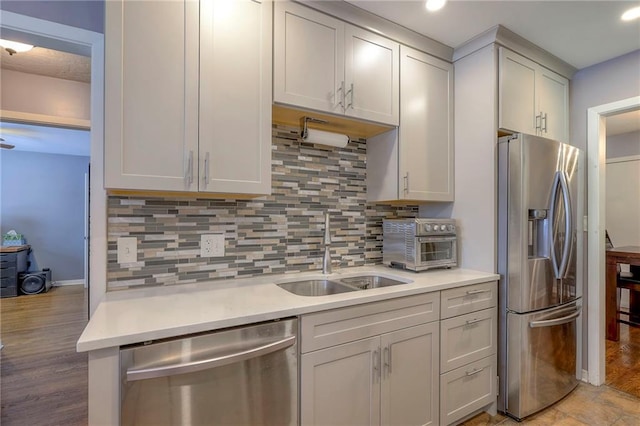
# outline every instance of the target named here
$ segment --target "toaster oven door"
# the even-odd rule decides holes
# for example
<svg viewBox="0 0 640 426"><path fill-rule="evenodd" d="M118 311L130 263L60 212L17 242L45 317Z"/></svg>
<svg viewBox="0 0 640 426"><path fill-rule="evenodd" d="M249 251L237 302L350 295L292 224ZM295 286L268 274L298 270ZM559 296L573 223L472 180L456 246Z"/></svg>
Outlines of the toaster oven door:
<svg viewBox="0 0 640 426"><path fill-rule="evenodd" d="M456 265L457 261L457 257L456 236L448 237L418 237L416 247L417 254L416 263L423 267L452 266Z"/></svg>

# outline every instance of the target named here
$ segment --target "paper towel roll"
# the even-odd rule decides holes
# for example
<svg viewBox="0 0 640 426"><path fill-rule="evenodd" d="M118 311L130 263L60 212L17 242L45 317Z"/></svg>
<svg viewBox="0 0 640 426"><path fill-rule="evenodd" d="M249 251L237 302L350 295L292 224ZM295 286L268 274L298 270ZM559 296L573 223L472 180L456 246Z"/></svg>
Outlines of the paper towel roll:
<svg viewBox="0 0 640 426"><path fill-rule="evenodd" d="M346 135L333 133L314 129L307 129L307 137L302 141L309 143L318 144L342 148L347 146L350 138Z"/></svg>

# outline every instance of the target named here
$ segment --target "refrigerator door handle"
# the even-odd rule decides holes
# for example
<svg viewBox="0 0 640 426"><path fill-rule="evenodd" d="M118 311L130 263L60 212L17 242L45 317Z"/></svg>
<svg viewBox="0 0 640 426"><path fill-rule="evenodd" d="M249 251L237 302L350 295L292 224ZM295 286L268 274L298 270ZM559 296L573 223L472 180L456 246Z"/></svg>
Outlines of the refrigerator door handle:
<svg viewBox="0 0 640 426"><path fill-rule="evenodd" d="M572 321L580 315L581 311L580 308L573 313L569 315L563 317L547 320L531 321L529 324L530 328L548 327L564 324Z"/></svg>
<svg viewBox="0 0 640 426"><path fill-rule="evenodd" d="M557 171L555 175L552 187L549 214L550 255L556 279L562 279L566 271L569 259L569 252L571 245L572 238L571 234L572 228L572 219L571 204L569 190L565 174L563 171ZM560 188L563 201L565 216L565 235L560 264L558 264L557 256L555 248L555 240L553 237L554 225L556 218L556 196Z"/></svg>

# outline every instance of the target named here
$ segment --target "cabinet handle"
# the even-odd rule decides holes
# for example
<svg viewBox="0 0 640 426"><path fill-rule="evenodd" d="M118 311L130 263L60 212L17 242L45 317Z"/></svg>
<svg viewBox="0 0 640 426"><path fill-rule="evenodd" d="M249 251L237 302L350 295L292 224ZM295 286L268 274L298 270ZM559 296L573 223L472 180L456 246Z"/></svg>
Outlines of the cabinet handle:
<svg viewBox="0 0 640 426"><path fill-rule="evenodd" d="M208 184L209 178L209 152L206 152L204 162L204 178L203 176L204 183L204 187L206 188Z"/></svg>
<svg viewBox="0 0 640 426"><path fill-rule="evenodd" d="M409 191L409 172L407 172L404 177L404 191L405 193Z"/></svg>
<svg viewBox="0 0 640 426"><path fill-rule="evenodd" d="M541 114L535 116L535 127L536 131L539 130L541 131L542 129L541 123L542 117L542 113L539 113Z"/></svg>
<svg viewBox="0 0 640 426"><path fill-rule="evenodd" d="M479 322L483 320L481 319L474 318L473 320L468 320L466 321L466 325L471 325Z"/></svg>
<svg viewBox="0 0 640 426"><path fill-rule="evenodd" d="M374 350L374 351L372 355L373 357L372 362L373 360L373 381L375 382L379 377L380 353L379 349Z"/></svg>
<svg viewBox="0 0 640 426"><path fill-rule="evenodd" d="M348 91L347 92L345 96L350 94L351 99L349 104L347 105L346 109L350 109L349 108L353 109L354 90L354 85L352 82L350 85L350 90Z"/></svg>
<svg viewBox="0 0 640 426"><path fill-rule="evenodd" d="M479 368L481 369L474 370L470 372L466 372L466 376L472 376L479 373L485 369L483 368Z"/></svg>
<svg viewBox="0 0 640 426"><path fill-rule="evenodd" d="M339 100L338 104L344 111L344 102L345 98L344 89L344 81L341 81L340 86L337 90L339 93Z"/></svg>
<svg viewBox="0 0 640 426"><path fill-rule="evenodd" d="M546 133L548 132L547 127L547 113L546 113L542 116L541 121L541 125L542 129L540 129ZM544 126L542 126L542 122L544 122Z"/></svg>
<svg viewBox="0 0 640 426"><path fill-rule="evenodd" d="M470 290L465 293L468 295L472 295L484 293L491 291L488 289L477 289L475 290Z"/></svg>
<svg viewBox="0 0 640 426"><path fill-rule="evenodd" d="M386 369L386 373L387 377L391 372L390 361L390 350L388 346L384 348L384 366Z"/></svg>
<svg viewBox="0 0 640 426"><path fill-rule="evenodd" d="M187 167L185 179L188 187L193 183L193 152L194 151L190 150L188 156L187 163Z"/></svg>

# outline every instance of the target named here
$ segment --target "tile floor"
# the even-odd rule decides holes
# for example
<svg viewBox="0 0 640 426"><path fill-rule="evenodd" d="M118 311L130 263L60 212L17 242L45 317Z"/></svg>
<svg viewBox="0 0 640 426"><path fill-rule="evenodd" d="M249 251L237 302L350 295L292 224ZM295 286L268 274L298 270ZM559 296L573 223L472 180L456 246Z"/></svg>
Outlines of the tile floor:
<svg viewBox="0 0 640 426"><path fill-rule="evenodd" d="M581 383L574 391L562 400L540 413L529 418L520 423L512 419L499 414L493 417L483 413L465 422L463 426L515 425L566 426L640 426L640 399L607 386L596 387L585 383Z"/></svg>

